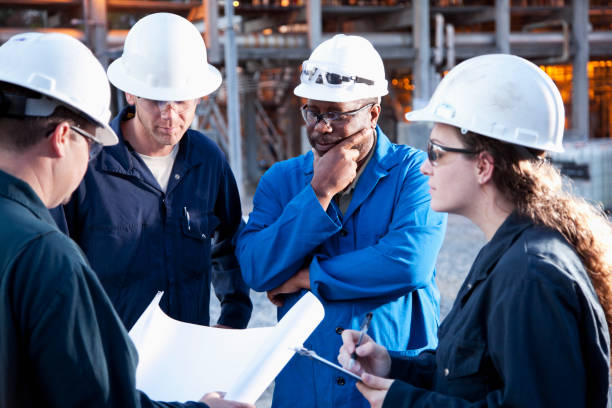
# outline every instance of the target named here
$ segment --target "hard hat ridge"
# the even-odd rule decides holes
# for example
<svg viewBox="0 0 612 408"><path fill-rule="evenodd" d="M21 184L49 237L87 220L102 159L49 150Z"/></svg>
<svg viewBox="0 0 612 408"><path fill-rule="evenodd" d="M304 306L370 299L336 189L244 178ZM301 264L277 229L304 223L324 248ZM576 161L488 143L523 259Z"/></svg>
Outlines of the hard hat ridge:
<svg viewBox="0 0 612 408"><path fill-rule="evenodd" d="M506 54L491 54L471 58L454 67L440 82L426 107L407 113L405 118L411 121L426 121L442 123L510 143L542 150L563 151L562 142L565 118L563 102L559 91L548 75L534 64L520 57Z"/></svg>
<svg viewBox="0 0 612 408"><path fill-rule="evenodd" d="M169 13L156 13L141 18L129 31L125 41L123 54L108 67L108 79L118 88L136 96L157 100L186 100L198 98L214 92L221 84L222 78L220 72L207 62L207 54L205 45L200 33L192 23L182 17Z"/></svg>

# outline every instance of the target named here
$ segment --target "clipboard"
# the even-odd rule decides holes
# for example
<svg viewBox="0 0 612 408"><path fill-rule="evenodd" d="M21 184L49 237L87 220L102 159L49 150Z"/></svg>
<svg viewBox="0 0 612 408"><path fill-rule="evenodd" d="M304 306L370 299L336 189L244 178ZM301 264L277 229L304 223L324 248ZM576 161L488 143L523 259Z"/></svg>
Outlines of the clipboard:
<svg viewBox="0 0 612 408"><path fill-rule="evenodd" d="M298 355L308 357L319 362L335 369L353 378L358 381L362 381L360 377L354 373L320 356L312 350L307 349L303 347L296 347L292 349L298 354Z"/></svg>

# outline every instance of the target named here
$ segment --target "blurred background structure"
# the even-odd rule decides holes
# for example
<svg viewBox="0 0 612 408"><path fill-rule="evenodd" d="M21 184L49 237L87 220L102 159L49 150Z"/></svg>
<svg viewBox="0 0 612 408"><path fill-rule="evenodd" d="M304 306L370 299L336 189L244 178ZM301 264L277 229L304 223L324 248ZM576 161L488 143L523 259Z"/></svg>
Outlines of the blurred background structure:
<svg viewBox="0 0 612 408"><path fill-rule="evenodd" d="M552 77L560 89L566 106L566 152L552 157L563 171L570 177L579 193L612 209L612 8L608 0L229 0L172 1L159 0L0 0L0 43L19 31L56 31L70 34L85 42L105 64L119 56L128 30L142 16L156 12L172 12L186 17L199 28L206 41L210 61L224 72L224 86L202 102L194 125L215 140L228 155L243 192L251 193L261 174L275 162L297 155L308 149L299 108L301 103L292 92L299 79L300 66L317 44L339 32L359 34L369 39L383 56L390 82L390 96L383 98L381 126L393 141L423 147L429 131L428 126L406 123L404 113L425 104L442 76L457 63L475 55L496 52L518 54L538 64ZM114 104L116 110L125 103L123 96L115 91Z"/></svg>

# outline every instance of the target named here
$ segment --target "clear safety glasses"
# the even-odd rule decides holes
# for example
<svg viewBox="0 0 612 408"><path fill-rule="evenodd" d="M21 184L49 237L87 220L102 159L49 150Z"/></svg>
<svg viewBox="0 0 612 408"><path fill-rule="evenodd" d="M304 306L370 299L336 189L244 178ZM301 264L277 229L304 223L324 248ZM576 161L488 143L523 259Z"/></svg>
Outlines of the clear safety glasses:
<svg viewBox="0 0 612 408"><path fill-rule="evenodd" d="M361 83L371 86L374 85L374 81L362 77L345 75L326 71L318 67L307 61L302 64L301 81L304 83L312 83L323 84L332 87L339 87L348 86L352 84Z"/></svg>
<svg viewBox="0 0 612 408"><path fill-rule="evenodd" d="M303 118L308 125L316 125L321 119L328 125L332 122L340 123L348 120L355 115L369 107L377 104L373 103L369 103L355 110L343 112L328 112L320 114L313 111L308 108L307 105L304 105L300 108Z"/></svg>
<svg viewBox="0 0 612 408"><path fill-rule="evenodd" d="M194 107L196 103L196 99L192 99L183 101L166 101L154 100L138 97L142 102L145 108L150 111L155 112L165 112L169 107L178 114L181 114Z"/></svg>
<svg viewBox="0 0 612 408"><path fill-rule="evenodd" d="M477 153L476 151L465 149L448 147L440 145L430 140L429 139L427 147L427 152L428 158L432 166L436 166L438 160L442 158L446 152L450 152L468 154L473 154Z"/></svg>
<svg viewBox="0 0 612 408"><path fill-rule="evenodd" d="M90 161L96 157L103 149L103 145L96 140L99 140L88 132L76 126L72 125L69 128L85 138L88 143L89 149L89 159Z"/></svg>

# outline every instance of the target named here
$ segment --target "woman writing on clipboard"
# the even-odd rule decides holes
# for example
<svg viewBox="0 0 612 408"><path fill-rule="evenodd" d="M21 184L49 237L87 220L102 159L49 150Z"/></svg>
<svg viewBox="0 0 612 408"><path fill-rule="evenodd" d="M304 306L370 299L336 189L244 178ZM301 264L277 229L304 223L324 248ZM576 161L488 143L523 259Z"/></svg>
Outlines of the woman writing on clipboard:
<svg viewBox="0 0 612 408"><path fill-rule="evenodd" d="M395 358L366 336L357 348L358 331L345 331L338 359L341 364L362 377L357 386L372 407L606 407L609 378L609 332L612 321L612 226L599 209L563 190L561 175L544 157L545 151L562 151L564 111L560 94L550 78L535 65L519 57L508 55L486 55L467 60L450 71L441 82L426 108L408 113L408 120L434 122L428 146L428 159L421 168L422 173L429 175L433 210L465 215L484 232L488 242L480 251L458 294L452 309L439 328L439 344L436 350L427 351L414 358ZM354 350L357 356L356 363L349 363Z"/></svg>

